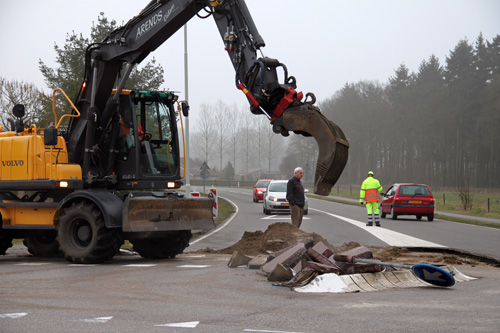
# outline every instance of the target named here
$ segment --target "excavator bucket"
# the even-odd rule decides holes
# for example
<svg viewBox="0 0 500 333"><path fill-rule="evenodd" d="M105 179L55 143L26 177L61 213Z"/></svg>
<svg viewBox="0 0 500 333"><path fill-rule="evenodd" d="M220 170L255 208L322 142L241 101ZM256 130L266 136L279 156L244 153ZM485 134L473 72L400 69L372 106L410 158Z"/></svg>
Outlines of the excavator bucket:
<svg viewBox="0 0 500 333"><path fill-rule="evenodd" d="M286 130L298 133L306 133L314 137L319 147L319 151L314 182L314 193L320 195L326 196L330 194L332 188L339 178L347 162L349 144L343 132L339 126L322 115L319 109L311 104L305 104L301 106L287 109L283 114L283 124Z"/></svg>
<svg viewBox="0 0 500 333"><path fill-rule="evenodd" d="M124 202L123 215L123 231L128 232L140 232L163 231L182 230L205 229L215 229L212 210L214 200L210 198L191 198L143 196L134 197L128 196Z"/></svg>

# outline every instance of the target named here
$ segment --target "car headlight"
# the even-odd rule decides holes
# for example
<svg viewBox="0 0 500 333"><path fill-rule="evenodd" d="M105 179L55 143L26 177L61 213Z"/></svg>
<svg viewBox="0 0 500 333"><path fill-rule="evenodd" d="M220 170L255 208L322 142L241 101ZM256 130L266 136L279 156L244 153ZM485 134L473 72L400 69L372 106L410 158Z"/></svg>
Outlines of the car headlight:
<svg viewBox="0 0 500 333"><path fill-rule="evenodd" d="M277 198L273 196L269 196L268 199L268 200L276 202L277 200Z"/></svg>
<svg viewBox="0 0 500 333"><path fill-rule="evenodd" d="M257 194L262 194L264 192L260 191L257 191Z"/></svg>

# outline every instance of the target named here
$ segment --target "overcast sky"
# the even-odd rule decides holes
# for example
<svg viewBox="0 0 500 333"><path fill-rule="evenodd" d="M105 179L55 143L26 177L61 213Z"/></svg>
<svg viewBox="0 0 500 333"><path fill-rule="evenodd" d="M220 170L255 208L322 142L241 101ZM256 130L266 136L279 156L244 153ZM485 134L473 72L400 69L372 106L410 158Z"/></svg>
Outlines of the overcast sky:
<svg viewBox="0 0 500 333"><path fill-rule="evenodd" d="M496 0L311 0L247 0L247 4L266 46L263 50L266 56L277 58L288 67L289 74L296 77L299 91L314 93L319 101L329 98L347 82L354 83L360 80L377 80L385 84L402 62L413 71L417 71L420 63L434 54L445 64L446 57L462 38L474 43L480 32L489 41L500 32L500 1ZM0 76L9 79L30 82L47 89L37 63L40 58L53 68L55 64L54 42L63 47L67 32L74 31L89 36L91 26L101 12L121 25L137 14L150 1L110 0L0 0ZM203 20L195 17L188 23L189 97L193 118L192 127L196 128L196 113L201 103L214 103L220 99L229 104L245 105L246 97L234 87L234 72L212 18ZM184 57L183 28L147 58L155 57L165 70L165 82L162 88L178 91L184 99Z"/></svg>

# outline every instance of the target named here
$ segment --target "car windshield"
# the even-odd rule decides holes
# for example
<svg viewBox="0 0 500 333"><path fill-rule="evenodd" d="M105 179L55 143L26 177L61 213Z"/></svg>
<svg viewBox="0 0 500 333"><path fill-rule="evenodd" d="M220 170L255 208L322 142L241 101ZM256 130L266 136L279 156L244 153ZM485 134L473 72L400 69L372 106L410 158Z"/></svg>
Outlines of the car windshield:
<svg viewBox="0 0 500 333"><path fill-rule="evenodd" d="M267 187L269 185L270 181L260 181L258 182L256 187Z"/></svg>
<svg viewBox="0 0 500 333"><path fill-rule="evenodd" d="M430 195L430 193L427 187L426 186L412 185L402 185L399 190L399 194L402 195Z"/></svg>
<svg viewBox="0 0 500 333"><path fill-rule="evenodd" d="M271 183L269 187L269 192L286 192L287 190L287 183Z"/></svg>

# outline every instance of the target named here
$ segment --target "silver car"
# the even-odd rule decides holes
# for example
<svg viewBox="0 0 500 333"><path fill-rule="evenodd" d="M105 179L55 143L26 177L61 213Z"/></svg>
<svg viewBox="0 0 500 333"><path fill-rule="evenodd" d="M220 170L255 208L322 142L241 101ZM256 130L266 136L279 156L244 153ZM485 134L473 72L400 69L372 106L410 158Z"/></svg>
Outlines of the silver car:
<svg viewBox="0 0 500 333"><path fill-rule="evenodd" d="M263 207L263 214L269 215L273 212L290 212L290 207L288 202L286 199L287 186L288 180L273 180L269 185L264 194ZM306 194L305 197L304 215L308 215L308 200ZM305 188L305 193L309 192Z"/></svg>

